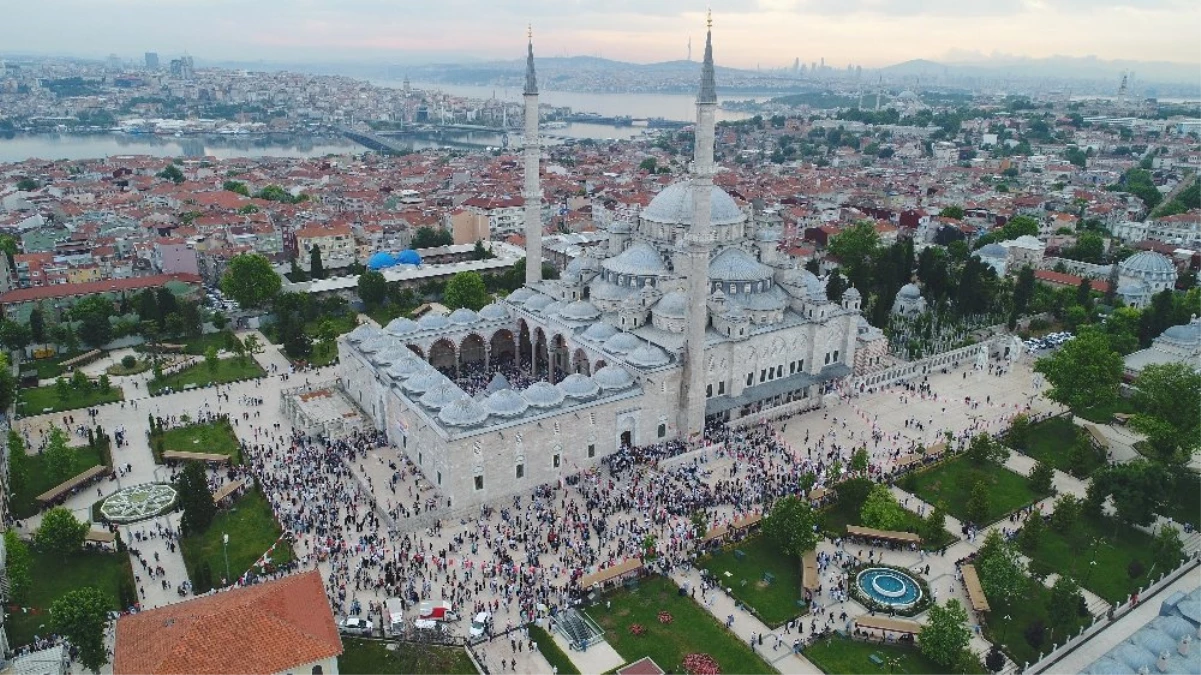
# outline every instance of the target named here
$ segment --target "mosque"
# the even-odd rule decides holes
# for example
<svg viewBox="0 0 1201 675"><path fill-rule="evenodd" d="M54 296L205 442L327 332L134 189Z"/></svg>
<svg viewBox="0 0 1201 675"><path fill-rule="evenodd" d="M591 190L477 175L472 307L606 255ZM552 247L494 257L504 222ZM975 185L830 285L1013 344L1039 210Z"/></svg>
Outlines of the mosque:
<svg viewBox="0 0 1201 675"><path fill-rule="evenodd" d="M694 160L689 177L662 190L631 222L617 220L607 224L607 245L595 246L569 264L559 280L542 280L538 120L538 92L531 38L525 78L524 189L527 253L525 286L478 311L459 309L445 316L430 313L419 320L395 319L383 329L362 325L339 341L340 383L346 393L456 507L469 506L555 480L595 465L620 447L699 437L706 423L821 407L824 396L856 370L879 364L887 341L861 319L859 291L848 288L839 304L829 301L822 281L779 252L780 229L749 217L713 180L716 96L711 31L707 35L697 107ZM477 387L482 372L487 387Z"/></svg>

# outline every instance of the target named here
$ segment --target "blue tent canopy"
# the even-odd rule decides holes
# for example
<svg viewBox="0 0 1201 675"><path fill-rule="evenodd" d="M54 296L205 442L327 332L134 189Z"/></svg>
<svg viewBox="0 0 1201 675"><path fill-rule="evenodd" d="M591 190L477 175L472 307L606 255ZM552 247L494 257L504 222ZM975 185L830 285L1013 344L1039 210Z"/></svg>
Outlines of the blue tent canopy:
<svg viewBox="0 0 1201 675"><path fill-rule="evenodd" d="M390 253L381 251L373 254L368 258L367 266L369 269L376 270L386 268L395 265L397 261Z"/></svg>
<svg viewBox="0 0 1201 675"><path fill-rule="evenodd" d="M396 263L401 264L419 265L422 261L421 256L414 250L408 249L399 253L395 258Z"/></svg>

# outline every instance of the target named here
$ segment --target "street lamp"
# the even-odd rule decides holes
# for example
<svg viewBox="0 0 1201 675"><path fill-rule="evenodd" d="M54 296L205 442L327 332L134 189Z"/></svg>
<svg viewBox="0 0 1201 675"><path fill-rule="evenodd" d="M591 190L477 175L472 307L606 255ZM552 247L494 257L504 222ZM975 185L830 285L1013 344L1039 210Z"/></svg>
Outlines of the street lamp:
<svg viewBox="0 0 1201 675"><path fill-rule="evenodd" d="M1002 645L1005 645L1007 632L1008 629L1012 620L1011 616L1007 614L1004 618L1006 622L1004 626L1002 631L1001 642Z"/></svg>
<svg viewBox="0 0 1201 675"><path fill-rule="evenodd" d="M226 570L226 585L228 585L230 581L230 571L228 555L228 550L229 536L227 533L223 533L223 551Z"/></svg>

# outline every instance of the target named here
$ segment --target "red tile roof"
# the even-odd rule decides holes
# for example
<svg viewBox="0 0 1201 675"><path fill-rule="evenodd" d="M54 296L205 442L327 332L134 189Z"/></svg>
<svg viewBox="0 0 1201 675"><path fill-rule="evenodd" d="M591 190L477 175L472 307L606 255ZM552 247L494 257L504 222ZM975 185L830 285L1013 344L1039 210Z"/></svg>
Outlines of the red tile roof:
<svg viewBox="0 0 1201 675"><path fill-rule="evenodd" d="M319 572L315 570L260 584L215 594L119 618L116 628L114 675L139 674L150 675L184 673L201 675L233 673L268 674L288 671L300 666L342 654L342 646Z"/></svg>
<svg viewBox="0 0 1201 675"><path fill-rule="evenodd" d="M195 284L200 284L202 280L198 275L184 274L170 274L131 278L107 280L16 289L0 295L0 305L19 303L55 298L83 296L108 292L120 292L159 287L171 280Z"/></svg>
<svg viewBox="0 0 1201 675"><path fill-rule="evenodd" d="M1079 276L1070 274L1057 272L1050 270L1036 270L1034 274L1036 279L1052 285L1078 287L1083 278ZM1096 279L1090 279L1090 286L1091 290L1105 293L1109 291L1110 285L1108 281Z"/></svg>

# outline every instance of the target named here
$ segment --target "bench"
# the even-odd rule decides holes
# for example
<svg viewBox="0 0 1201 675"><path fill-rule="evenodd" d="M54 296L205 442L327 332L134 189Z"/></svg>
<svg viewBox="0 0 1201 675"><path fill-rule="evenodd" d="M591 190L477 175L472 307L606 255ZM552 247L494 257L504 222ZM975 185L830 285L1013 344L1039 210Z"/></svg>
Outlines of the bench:
<svg viewBox="0 0 1201 675"><path fill-rule="evenodd" d="M880 666L884 666L884 661L877 653L873 653L869 655L869 659L875 664Z"/></svg>

